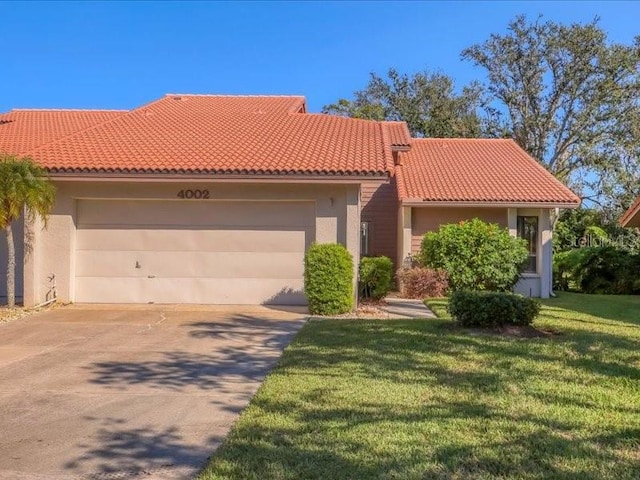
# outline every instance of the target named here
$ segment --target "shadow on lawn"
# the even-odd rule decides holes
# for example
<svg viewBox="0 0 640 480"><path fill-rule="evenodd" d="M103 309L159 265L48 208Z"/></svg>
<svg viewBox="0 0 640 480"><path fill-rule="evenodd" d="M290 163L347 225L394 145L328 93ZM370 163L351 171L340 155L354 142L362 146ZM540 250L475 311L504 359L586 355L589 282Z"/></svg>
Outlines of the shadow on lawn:
<svg viewBox="0 0 640 480"><path fill-rule="evenodd" d="M326 384L295 395L280 395L264 391L251 402L257 414L245 416L213 460L209 472L214 478L273 479L483 478L555 478L576 480L610 478L631 479L638 468L637 448L640 429L610 427L610 434L593 434L582 419L563 414L547 415L550 408L587 408L595 411L603 407L587 402L579 405L580 390L572 398L551 389L519 397L513 401L535 399L540 409L532 414L526 407L506 410L501 402L508 401L510 382L517 378L523 385L534 375L541 376L548 362L577 367L593 374L634 377L638 369L587 357L588 343L596 338L572 338L571 334L552 340L583 351L584 358L565 359L562 348L554 350L547 340L518 340L468 336L463 333L443 335L443 323L429 321L368 322L364 321L325 321L309 324L283 358L278 371L282 379L297 376L313 378L313 385ZM410 383L430 393L421 401L404 406L402 402L386 403L380 399L362 400L367 391L357 387L345 402L345 383L362 381L360 377L373 381L389 380L389 388ZM626 416L640 413L632 406L607 405L609 414ZM467 355L475 355L475 368L486 362L486 371L457 369L455 361L465 364ZM603 349L617 344L620 338L596 335ZM459 392L454 402L442 389ZM336 401L334 385L340 385L340 398ZM383 445L376 436L388 437ZM524 357L529 361L515 363ZM264 419L279 419L264 423Z"/></svg>
<svg viewBox="0 0 640 480"><path fill-rule="evenodd" d="M507 378L540 373L540 366L548 362L580 369L592 374L633 379L640 379L640 369L632 365L640 353L640 342L623 336L596 331L563 328L563 334L542 339L516 339L495 335L473 335L463 330L451 330L449 321L440 322L426 321L396 322L392 325L381 322L368 322L350 323L341 321L328 328L318 329L314 333L313 343L308 346L337 347L335 351L325 349L326 354L314 350L314 356L310 357L304 345L305 337L299 339L298 344L301 348L294 349L287 358L295 357L291 364L313 368L352 361L362 363L356 374L399 381L410 372L424 373L422 381L429 382L429 375L436 375L442 383L448 383L450 375L455 375L452 383L487 389L496 387L503 376L486 371L476 372L454 372L420 360L419 352L431 352L448 357L452 360L464 359L464 355L469 352L491 360L491 365L500 365ZM358 350L338 347L351 344L358 345ZM533 362L519 362L522 358ZM518 368L509 368L518 362Z"/></svg>
<svg viewBox="0 0 640 480"><path fill-rule="evenodd" d="M574 425L524 413L515 419L479 403L465 402L445 402L426 404L418 411L403 411L397 404L362 403L356 408L332 408L321 401L331 392L327 389L319 389L304 398L303 403L288 403L282 400L267 400L258 397L253 405L266 415L278 416L288 411L298 428L266 428L246 422L236 428L229 443L217 454L210 472L221 474L218 478L241 479L326 479L428 478L433 479L468 478L523 478L526 472L533 473L532 478L555 478L576 480L605 478L602 470L596 471L597 466L607 464L607 478L631 478L637 463L634 459L617 453L612 447L632 448L640 433L640 429L627 429L608 435L577 437L573 432ZM418 429L421 424L447 424L455 430L461 419L476 424L467 428L492 430L491 424L515 423L514 430L506 432L508 440L496 440L489 437L481 443L461 442L459 438L431 438L425 434L430 429ZM377 447L374 454L369 439L353 433L370 428L389 438L384 448ZM567 469L567 458L586 462L582 468ZM518 433L523 425L531 426L532 433ZM471 430L461 434L476 435Z"/></svg>

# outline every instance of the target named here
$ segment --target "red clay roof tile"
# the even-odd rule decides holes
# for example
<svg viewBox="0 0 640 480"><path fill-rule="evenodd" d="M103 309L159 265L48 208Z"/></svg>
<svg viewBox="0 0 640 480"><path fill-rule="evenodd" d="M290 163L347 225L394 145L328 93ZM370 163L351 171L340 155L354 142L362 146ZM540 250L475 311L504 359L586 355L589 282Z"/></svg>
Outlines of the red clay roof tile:
<svg viewBox="0 0 640 480"><path fill-rule="evenodd" d="M373 174L384 175L393 171L393 159L383 137L381 125L377 122L319 114L297 113L304 112L304 97L168 95L150 104L138 108L107 122L29 152L33 158L53 172L83 171L88 172L183 172L232 174L239 173L262 174Z"/></svg>
<svg viewBox="0 0 640 480"><path fill-rule="evenodd" d="M0 151L30 156L53 172L135 173L139 172L257 174L345 174L382 175L394 173L392 147L411 147L404 155L402 166L395 167L399 197L403 200L431 202L543 203L577 205L580 200L511 140L467 139L411 139L405 122L378 122L318 114L306 114L304 96L229 96L172 94L131 111L71 110L17 110L0 115Z"/></svg>
<svg viewBox="0 0 640 480"><path fill-rule="evenodd" d="M493 139L413 139L411 149L406 155L403 166L396 168L399 198L405 201L490 203L545 204L579 205L580 199L516 144L513 140Z"/></svg>
<svg viewBox="0 0 640 480"><path fill-rule="evenodd" d="M397 147L410 147L412 139L409 131L406 122L398 121L384 121L382 123L384 128L386 129L389 140L392 146Z"/></svg>
<svg viewBox="0 0 640 480"><path fill-rule="evenodd" d="M23 155L37 147L60 139L77 132L112 119L123 114L126 111L112 110L53 110L17 109L7 113L0 114L0 152L15 155Z"/></svg>

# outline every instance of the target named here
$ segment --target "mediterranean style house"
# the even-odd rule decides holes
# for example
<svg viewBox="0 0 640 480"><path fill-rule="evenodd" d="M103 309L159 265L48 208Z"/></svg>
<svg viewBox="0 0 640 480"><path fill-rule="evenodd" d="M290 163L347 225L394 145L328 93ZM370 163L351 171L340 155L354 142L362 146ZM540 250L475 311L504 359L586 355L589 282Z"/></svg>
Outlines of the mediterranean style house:
<svg viewBox="0 0 640 480"><path fill-rule="evenodd" d="M303 304L303 255L312 242L344 244L356 260L364 255L387 255L401 266L418 250L422 235L444 224L476 217L502 225L529 242L530 261L515 290L529 296L548 297L551 289L552 256L550 214L553 209L577 207L579 199L511 140L412 138L404 122L380 122L307 113L304 96L232 96L171 94L130 111L76 110L15 110L0 115L0 152L32 158L47 169L58 190L56 204L45 229L41 223L15 226L19 259L17 289L27 307L55 297L64 302L117 303ZM6 246L0 252L0 268L5 268Z"/></svg>

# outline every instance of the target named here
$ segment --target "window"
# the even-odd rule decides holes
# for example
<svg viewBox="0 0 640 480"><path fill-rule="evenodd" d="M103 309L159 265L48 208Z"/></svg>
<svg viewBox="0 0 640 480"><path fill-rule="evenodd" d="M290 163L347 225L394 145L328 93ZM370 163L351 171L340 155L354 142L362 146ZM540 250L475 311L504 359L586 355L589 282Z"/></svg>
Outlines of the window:
<svg viewBox="0 0 640 480"><path fill-rule="evenodd" d="M370 232L371 222L361 221L360 240L360 256L366 256L370 254Z"/></svg>
<svg viewBox="0 0 640 480"><path fill-rule="evenodd" d="M538 216L517 216L517 233L518 237L523 239L527 242L527 246L529 253L528 261L523 270L524 273L537 273L538 232Z"/></svg>

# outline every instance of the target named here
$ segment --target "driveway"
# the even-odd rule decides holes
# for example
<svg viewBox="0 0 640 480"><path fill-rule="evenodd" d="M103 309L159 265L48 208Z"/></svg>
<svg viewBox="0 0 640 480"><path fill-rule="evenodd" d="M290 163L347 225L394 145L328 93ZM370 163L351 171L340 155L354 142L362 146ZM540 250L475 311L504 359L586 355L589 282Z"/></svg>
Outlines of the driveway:
<svg viewBox="0 0 640 480"><path fill-rule="evenodd" d="M221 441L306 318L301 309L278 310L261 307L101 306L71 306L37 314L0 325L0 479L125 479L138 476L162 479L192 478Z"/></svg>

